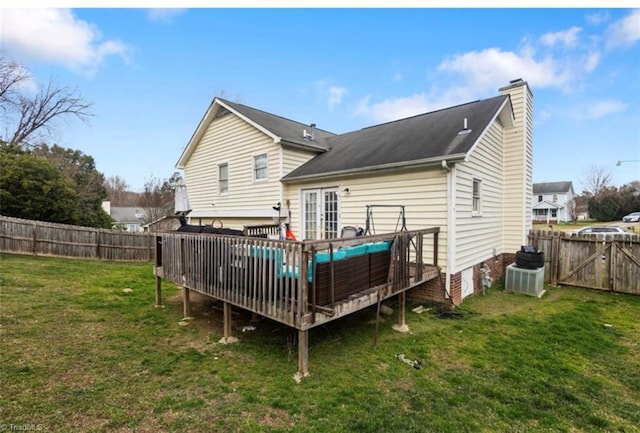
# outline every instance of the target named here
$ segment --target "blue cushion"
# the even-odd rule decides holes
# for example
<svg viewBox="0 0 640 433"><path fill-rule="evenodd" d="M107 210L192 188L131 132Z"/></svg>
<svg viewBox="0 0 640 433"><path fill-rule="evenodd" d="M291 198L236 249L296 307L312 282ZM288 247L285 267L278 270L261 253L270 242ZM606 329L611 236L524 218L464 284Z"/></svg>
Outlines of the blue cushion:
<svg viewBox="0 0 640 433"><path fill-rule="evenodd" d="M356 245L358 246L347 247L349 248L344 248L338 251L343 251L346 253L346 257L352 257L360 255L363 255L367 253L367 246L365 245Z"/></svg>
<svg viewBox="0 0 640 433"><path fill-rule="evenodd" d="M330 261L331 257L330 252L317 252L315 256L316 260L316 263L325 263ZM333 260L340 260L346 258L347 256L346 252L343 250L338 250L333 253Z"/></svg>
<svg viewBox="0 0 640 433"><path fill-rule="evenodd" d="M372 253L386 251L390 249L390 242L388 241L385 241L381 242L365 244L367 252L368 253Z"/></svg>
<svg viewBox="0 0 640 433"><path fill-rule="evenodd" d="M280 263L282 250L280 248L252 246L251 251L251 255L254 257L272 259L276 259Z"/></svg>
<svg viewBox="0 0 640 433"><path fill-rule="evenodd" d="M298 266L292 267L294 266L288 265L282 265L281 274L278 275L278 277L286 276L286 277L298 279L299 277L299 270Z"/></svg>

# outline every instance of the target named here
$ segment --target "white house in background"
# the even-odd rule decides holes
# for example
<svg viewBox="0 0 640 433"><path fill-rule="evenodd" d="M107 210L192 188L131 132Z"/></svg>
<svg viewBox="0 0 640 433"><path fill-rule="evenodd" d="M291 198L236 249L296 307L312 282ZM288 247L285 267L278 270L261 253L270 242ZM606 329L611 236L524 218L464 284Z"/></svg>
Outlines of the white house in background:
<svg viewBox="0 0 640 433"><path fill-rule="evenodd" d="M500 89L498 96L443 109L343 134L338 134L216 97L201 120L175 166L183 171L191 211L188 216L193 222L238 229L247 224L262 224L285 220L298 239L328 239L338 237L345 226L365 226L367 205L403 205L406 212L406 228L410 230L439 226L438 263L444 270L446 288L456 302L481 289L480 270L482 265L492 265L495 277L525 241L532 219L533 94L524 80L517 79ZM379 233L398 231L398 210L377 213L375 226Z"/></svg>
<svg viewBox="0 0 640 433"><path fill-rule="evenodd" d="M114 222L113 227L115 229L122 229L128 232L137 233L143 231L143 227L145 216L144 210L140 207L123 207L111 206L110 201L102 201L102 208L110 215Z"/></svg>
<svg viewBox="0 0 640 433"><path fill-rule="evenodd" d="M538 183L533 183L533 210L532 214L534 223L563 223L572 221L572 216L575 205L574 199L575 195L572 183L571 181L559 181L561 182Z"/></svg>

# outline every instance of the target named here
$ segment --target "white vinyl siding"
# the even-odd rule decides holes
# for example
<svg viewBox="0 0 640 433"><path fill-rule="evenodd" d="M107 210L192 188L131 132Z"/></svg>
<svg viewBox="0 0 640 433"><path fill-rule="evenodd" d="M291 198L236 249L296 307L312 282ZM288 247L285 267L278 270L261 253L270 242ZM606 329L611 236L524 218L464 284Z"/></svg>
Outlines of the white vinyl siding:
<svg viewBox="0 0 640 433"><path fill-rule="evenodd" d="M281 199L281 185L279 181L280 147L273 139L232 114L213 120L194 149L184 168L186 183L193 214L197 217L217 217L245 211L247 218L252 218L259 214L266 218L263 222L269 223L276 214L273 208ZM267 154L268 180L259 182L253 182L253 156ZM217 189L218 164L228 164L228 194L219 196Z"/></svg>
<svg viewBox="0 0 640 433"><path fill-rule="evenodd" d="M466 163L455 164L456 176L455 244L456 262L452 273L461 271L479 263L503 252L503 235L502 231L503 211L503 197L504 183L502 175L503 167L503 148L502 143L503 129L498 122L494 122L474 150ZM480 192L481 196L479 213L474 211L474 197L473 188L474 180L480 180Z"/></svg>
<svg viewBox="0 0 640 433"><path fill-rule="evenodd" d="M533 141L533 121L532 117L533 109L533 101L527 85L507 90L510 95L514 112L515 122L514 127L508 129L505 138L504 168L503 177L505 179L504 220L505 251L517 251L526 241L526 235L531 228L532 215Z"/></svg>
<svg viewBox="0 0 640 433"><path fill-rule="evenodd" d="M295 169L307 162L318 154L317 152L314 152L303 150L286 147L283 147L282 151L283 155L282 171L281 176L282 177L288 174Z"/></svg>
<svg viewBox="0 0 640 433"><path fill-rule="evenodd" d="M290 200L292 217L292 230L297 237L301 232L300 223L301 219L300 198L302 189L330 187L338 186L339 214L338 234L345 225L365 228L366 216L366 206L378 204L390 205L404 205L408 231L440 226L438 259L441 265L446 264L446 210L447 196L446 175L443 169L439 167L405 170L397 170L392 173L382 172L360 176L333 178L322 181L312 181L287 184L285 190L285 197ZM376 234L393 232L401 229L401 220L399 220L399 208L374 208L373 219ZM432 236L425 240L425 258L431 260L433 251ZM349 192L344 192L345 188L349 188Z"/></svg>

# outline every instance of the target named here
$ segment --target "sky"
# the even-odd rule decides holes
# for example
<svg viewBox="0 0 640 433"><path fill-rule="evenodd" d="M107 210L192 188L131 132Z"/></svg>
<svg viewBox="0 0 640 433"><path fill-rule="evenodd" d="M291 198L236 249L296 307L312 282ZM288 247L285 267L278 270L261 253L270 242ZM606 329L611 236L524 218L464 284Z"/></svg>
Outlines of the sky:
<svg viewBox="0 0 640 433"><path fill-rule="evenodd" d="M33 5L10 1L0 6L0 51L29 70L31 80L24 92L31 92L52 80L59 86L74 89L92 104L93 115L87 123L71 118L58 121L48 143L79 150L95 159L97 169L107 177L120 176L134 191L141 191L148 180L170 178L176 163L215 95L336 133L342 133L409 116L498 95L498 89L517 77L527 81L534 95L534 182L573 181L576 192L582 191L586 177L594 167L608 172L615 187L640 179L640 9L622 8L447 8L357 8L335 7L311 8L199 7L189 9L155 8L42 8L57 2ZM9 124L2 120L0 135L6 135Z"/></svg>

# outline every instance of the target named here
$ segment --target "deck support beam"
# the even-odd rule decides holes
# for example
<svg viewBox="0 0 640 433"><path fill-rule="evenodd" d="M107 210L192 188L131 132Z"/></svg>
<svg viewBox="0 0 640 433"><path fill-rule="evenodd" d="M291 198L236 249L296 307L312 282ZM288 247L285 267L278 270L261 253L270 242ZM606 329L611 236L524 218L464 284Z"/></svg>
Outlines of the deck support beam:
<svg viewBox="0 0 640 433"><path fill-rule="evenodd" d="M231 304L227 302L223 302L223 334L225 341L228 341L231 336L232 330L231 332L232 326L232 317Z"/></svg>
<svg viewBox="0 0 640 433"><path fill-rule="evenodd" d="M162 279L160 276L156 276L156 299L155 306L157 307L161 307L162 305Z"/></svg>
<svg viewBox="0 0 640 433"><path fill-rule="evenodd" d="M406 292L402 291L398 296L398 323L392 327L396 331L405 333L410 330L406 324Z"/></svg>
<svg viewBox="0 0 640 433"><path fill-rule="evenodd" d="M294 377L298 382L301 378L309 376L308 365L308 342L309 330L298 330L298 371Z"/></svg>
<svg viewBox="0 0 640 433"><path fill-rule="evenodd" d="M190 290L187 286L183 286L183 314L185 319L190 317L191 315L190 300Z"/></svg>

